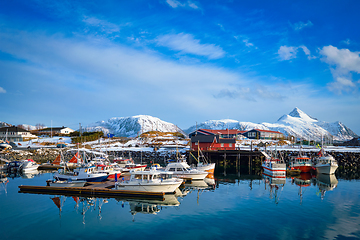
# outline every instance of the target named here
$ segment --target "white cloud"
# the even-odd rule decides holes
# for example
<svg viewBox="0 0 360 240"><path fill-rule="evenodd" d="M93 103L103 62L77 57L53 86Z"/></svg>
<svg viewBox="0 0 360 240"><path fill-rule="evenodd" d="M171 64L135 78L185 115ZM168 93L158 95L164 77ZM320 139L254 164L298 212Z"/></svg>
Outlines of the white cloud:
<svg viewBox="0 0 360 240"><path fill-rule="evenodd" d="M359 73L360 73L360 58L359 56L360 52L352 52L348 49L339 49L330 45L324 47L320 50L320 54L324 56L323 61L331 65L336 65L337 68L340 68L349 71L353 71Z"/></svg>
<svg viewBox="0 0 360 240"><path fill-rule="evenodd" d="M306 23L302 22L301 21L296 23L292 25L291 25L295 31L299 31L303 29L304 28L313 26L313 23L312 22L308 20Z"/></svg>
<svg viewBox="0 0 360 240"><path fill-rule="evenodd" d="M278 54L281 60L289 60L295 58L297 58L298 49L302 49L305 54L309 60L316 58L315 56L311 56L310 50L305 46L304 45L297 47L293 46L287 47L289 46L281 46L278 51Z"/></svg>
<svg viewBox="0 0 360 240"><path fill-rule="evenodd" d="M221 47L217 46L213 44L200 44L200 40L196 39L190 34L179 33L181 34L170 34L161 36L156 39L158 45L164 46L176 51L180 51L185 54L191 54L208 57L210 59L215 59L222 58L225 54Z"/></svg>
<svg viewBox="0 0 360 240"><path fill-rule="evenodd" d="M6 93L6 90L4 88L0 87L0 93Z"/></svg>
<svg viewBox="0 0 360 240"><path fill-rule="evenodd" d="M117 26L117 25L104 20L98 19L99 18L85 16L82 21L89 25L101 29L102 32L110 33L119 32L120 30L119 26Z"/></svg>
<svg viewBox="0 0 360 240"><path fill-rule="evenodd" d="M341 42L347 45L350 45L351 42L350 39L347 39L343 41Z"/></svg>
<svg viewBox="0 0 360 240"><path fill-rule="evenodd" d="M339 49L336 47L330 45L324 47L320 49L320 53L323 57L321 60L327 63L331 66L335 66L331 70L335 82L330 83L328 86L329 89L334 92L340 93L344 91L349 92L353 91L357 91L357 86L358 82L352 80L351 72L360 73L360 55L359 57L360 52L352 52L348 49Z"/></svg>
<svg viewBox="0 0 360 240"><path fill-rule="evenodd" d="M281 60L289 60L293 58L296 58L297 51L297 47L291 47L285 46L281 46L279 50L278 51L279 56Z"/></svg>
<svg viewBox="0 0 360 240"><path fill-rule="evenodd" d="M189 7L193 9L199 9L198 5L193 2L189 1L188 1L185 3L181 3L180 1L174 0L166 0L166 1L172 8L183 7Z"/></svg>

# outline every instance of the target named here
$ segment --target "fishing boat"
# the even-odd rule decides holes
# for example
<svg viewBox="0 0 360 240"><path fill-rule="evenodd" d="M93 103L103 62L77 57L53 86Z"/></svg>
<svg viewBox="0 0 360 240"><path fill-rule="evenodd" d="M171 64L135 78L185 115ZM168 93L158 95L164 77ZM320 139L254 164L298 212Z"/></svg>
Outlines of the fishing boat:
<svg viewBox="0 0 360 240"><path fill-rule="evenodd" d="M115 189L119 190L142 191L151 192L155 192L174 193L177 188L181 185L183 181L182 179L174 178L172 172L160 171L155 169L151 169L148 171L130 171L131 175L129 180L122 179L115 183Z"/></svg>
<svg viewBox="0 0 360 240"><path fill-rule="evenodd" d="M301 150L301 146L299 152L297 156L293 156L290 158L289 167L292 170L299 170L303 173L307 173L311 171L313 168L313 164L311 158L310 158L307 156L303 156Z"/></svg>
<svg viewBox="0 0 360 240"><path fill-rule="evenodd" d="M64 168L63 171L59 173L55 173L54 178L56 178L60 180L83 181L94 182L100 182L105 180L108 178L108 174L103 172L98 172L95 166L91 166L89 167L80 167L76 168L72 171L66 171Z"/></svg>
<svg viewBox="0 0 360 240"><path fill-rule="evenodd" d="M269 155L264 152L263 151L263 155L265 156L265 159L263 163L262 162L262 167L265 175L272 176L280 178L286 178L286 165L283 161L279 159L274 157L270 157Z"/></svg>
<svg viewBox="0 0 360 240"><path fill-rule="evenodd" d="M321 147L321 149L318 154L318 157L315 157L314 160L316 162L315 167L317 172L321 174L334 174L337 168L338 168L338 164L334 157L331 155L325 152L323 147Z"/></svg>
<svg viewBox="0 0 360 240"><path fill-rule="evenodd" d="M203 171L198 171L200 170L190 168L186 161L178 161L176 162L172 162L167 165L164 171L173 172L174 176L179 178L195 180L202 180L210 173Z"/></svg>

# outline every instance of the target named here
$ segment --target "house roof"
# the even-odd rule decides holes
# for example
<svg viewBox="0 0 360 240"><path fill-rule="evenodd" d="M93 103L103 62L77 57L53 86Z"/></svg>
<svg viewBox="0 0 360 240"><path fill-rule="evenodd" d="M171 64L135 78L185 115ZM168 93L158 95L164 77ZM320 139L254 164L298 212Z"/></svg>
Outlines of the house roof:
<svg viewBox="0 0 360 240"><path fill-rule="evenodd" d="M267 132L274 133L283 134L283 133L276 131L267 130L257 129L253 129L253 130L261 132ZM250 131L252 131L251 129Z"/></svg>
<svg viewBox="0 0 360 240"><path fill-rule="evenodd" d="M13 126L11 127L4 127L0 128L0 132L5 132L3 133L8 132L31 132L27 130L25 130L25 129Z"/></svg>
<svg viewBox="0 0 360 240"><path fill-rule="evenodd" d="M247 132L245 131L241 131L237 129L224 129L218 130L206 129L202 129L208 132L210 132L214 134L224 135L228 134L231 135L235 135L237 134Z"/></svg>
<svg viewBox="0 0 360 240"><path fill-rule="evenodd" d="M66 127L62 126L64 127L56 127L48 128L50 127L38 130L41 132L54 131L59 131L63 129L68 128Z"/></svg>
<svg viewBox="0 0 360 240"><path fill-rule="evenodd" d="M193 142L212 143L216 137L215 135L196 135L192 137L191 138L191 142Z"/></svg>

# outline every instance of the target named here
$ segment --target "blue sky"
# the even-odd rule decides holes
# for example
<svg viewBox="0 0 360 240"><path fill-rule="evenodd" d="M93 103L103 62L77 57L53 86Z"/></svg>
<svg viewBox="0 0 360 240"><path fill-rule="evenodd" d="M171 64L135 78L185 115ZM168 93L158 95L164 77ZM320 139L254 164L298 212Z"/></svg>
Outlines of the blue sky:
<svg viewBox="0 0 360 240"><path fill-rule="evenodd" d="M296 107L314 117L327 122L340 121L360 135L360 60L359 1L353 1L198 1L168 0L97 1L13 0L0 2L0 79L1 121L16 124L41 124L74 128L114 117L124 117L142 114L150 115L175 124L184 129L207 120L230 119L255 122L273 122Z"/></svg>

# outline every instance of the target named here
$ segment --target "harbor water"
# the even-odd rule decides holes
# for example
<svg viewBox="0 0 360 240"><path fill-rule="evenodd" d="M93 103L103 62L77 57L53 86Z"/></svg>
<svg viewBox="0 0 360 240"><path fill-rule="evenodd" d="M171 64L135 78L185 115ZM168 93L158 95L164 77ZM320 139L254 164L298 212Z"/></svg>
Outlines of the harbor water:
<svg viewBox="0 0 360 240"><path fill-rule="evenodd" d="M336 176L307 174L283 179L276 179L261 175L217 175L204 181L195 181L184 184L176 194L165 195L165 200L156 200L113 198L95 198L89 197L23 193L19 192L18 185L46 186L46 180L51 179L54 173L48 172L2 178L0 189L0 239L55 239L169 239L173 240L194 239L355 239L360 239L360 181L356 179L343 179Z"/></svg>

